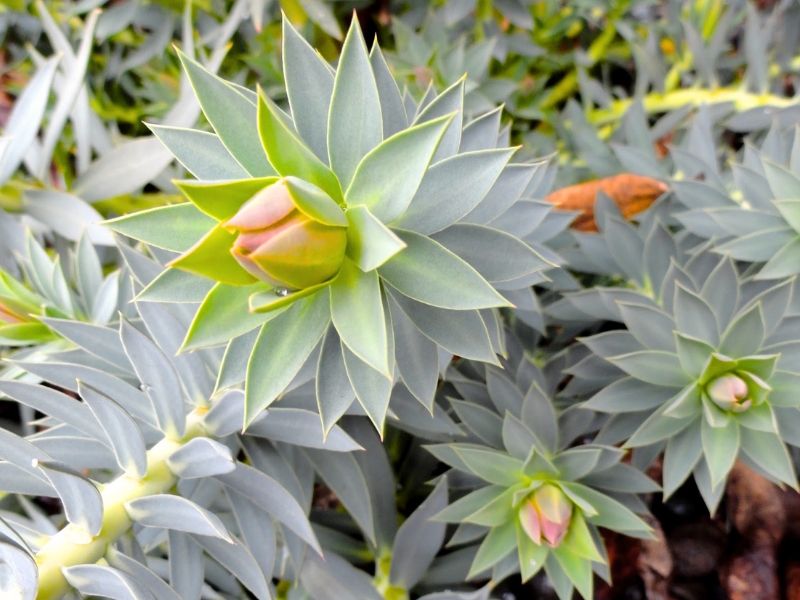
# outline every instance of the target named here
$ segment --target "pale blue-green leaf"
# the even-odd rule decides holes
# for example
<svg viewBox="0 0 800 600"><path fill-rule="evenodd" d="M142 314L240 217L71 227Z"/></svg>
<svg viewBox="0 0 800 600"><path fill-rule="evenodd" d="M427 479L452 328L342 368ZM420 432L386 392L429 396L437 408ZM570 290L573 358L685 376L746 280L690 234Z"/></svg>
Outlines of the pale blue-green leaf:
<svg viewBox="0 0 800 600"><path fill-rule="evenodd" d="M343 343L357 356L376 370L389 376L389 361L387 351L387 336L380 284L377 272L373 271L365 273L349 260L345 259L337 277L330 285L331 315L333 323Z"/></svg>
<svg viewBox="0 0 800 600"><path fill-rule="evenodd" d="M53 460L48 454L33 444L3 428L0 428L0 458L32 475L42 482L49 484L49 480L44 476L40 470L32 466L32 461L37 460L42 462Z"/></svg>
<svg viewBox="0 0 800 600"><path fill-rule="evenodd" d="M672 318L655 308L641 304L618 302L617 306L623 319L632 335L649 350L656 350L670 352L674 352L676 348L674 334L675 324Z"/></svg>
<svg viewBox="0 0 800 600"><path fill-rule="evenodd" d="M288 19L283 18L283 66L288 98L295 126L301 137L321 161L328 164L327 134L327 123L334 82L334 78L324 60L294 28Z"/></svg>
<svg viewBox="0 0 800 600"><path fill-rule="evenodd" d="M712 488L715 488L725 480L738 455L740 440L740 429L736 419L729 419L725 427L715 427L708 423L707 419L703 419L701 427L701 435L703 451L710 472Z"/></svg>
<svg viewBox="0 0 800 600"><path fill-rule="evenodd" d="M364 272L372 271L380 266L406 247L404 242L371 213L370 209L365 204L348 209L347 214L348 221L346 254Z"/></svg>
<svg viewBox="0 0 800 600"><path fill-rule="evenodd" d="M757 354L765 339L765 327L761 305L760 301L748 310L737 317L730 325L723 335L718 351L727 356L734 358L743 358Z"/></svg>
<svg viewBox="0 0 800 600"><path fill-rule="evenodd" d="M335 78L328 119L327 136L328 151L331 167L338 177L344 190L349 187L358 166L362 159L383 140L382 121L379 93L362 33L357 19L353 19L342 49Z"/></svg>
<svg viewBox="0 0 800 600"><path fill-rule="evenodd" d="M0 185L4 184L18 168L28 150L38 134L50 94L50 90L61 56L57 55L47 60L30 80L16 100L3 130L4 137L10 138L11 142L0 157Z"/></svg>
<svg viewBox="0 0 800 600"><path fill-rule="evenodd" d="M492 528L481 544L475 556L470 568L467 578L470 579L495 565L516 550L517 543L516 530L516 524L514 520L511 520L500 526ZM513 562L517 562L516 555Z"/></svg>
<svg viewBox="0 0 800 600"><path fill-rule="evenodd" d="M142 384L142 388L149 398L153 406L159 428L170 437L183 435L185 424L183 393L177 374L169 359L154 342L123 318L120 323L120 336L125 352Z"/></svg>
<svg viewBox="0 0 800 600"><path fill-rule="evenodd" d="M509 486L519 483L522 479L523 467L523 461L512 457L503 452L495 451L485 448L472 448L461 445L454 448L456 453L473 473L491 483Z"/></svg>
<svg viewBox="0 0 800 600"><path fill-rule="evenodd" d="M701 421L699 418L695 423L668 439L664 455L663 488L664 497L668 498L685 482L696 466L702 455Z"/></svg>
<svg viewBox="0 0 800 600"><path fill-rule="evenodd" d="M504 427L502 419L494 412L480 405L469 402L448 398L449 402L452 406L462 425L469 429L471 433L489 446L499 449L503 447L504 436L503 431Z"/></svg>
<svg viewBox="0 0 800 600"><path fill-rule="evenodd" d="M124 554L112 546L107 549L105 557L110 566L129 575L145 586L153 593L157 600L181 600L181 596L160 577L158 575L136 560ZM189 597L184 597L185 600Z"/></svg>
<svg viewBox="0 0 800 600"><path fill-rule="evenodd" d="M140 302L186 303L201 303L217 282L179 269L167 268L151 282L137 295L136 300Z"/></svg>
<svg viewBox="0 0 800 600"><path fill-rule="evenodd" d="M181 164L196 177L201 180L234 180L246 178L250 175L244 169L232 156L216 134L190 129L148 124L148 127L158 139Z"/></svg>
<svg viewBox="0 0 800 600"><path fill-rule="evenodd" d="M0 533L0 593L11 600L34 600L37 594L38 586L38 567L32 555L12 538Z"/></svg>
<svg viewBox="0 0 800 600"><path fill-rule="evenodd" d="M124 381L106 372L85 366L67 363L51 362L19 362L19 367L32 374L65 389L78 392L77 380L80 380L99 390L104 394L112 398L136 419L153 426L155 425L155 419L152 408L145 394Z"/></svg>
<svg viewBox="0 0 800 600"><path fill-rule="evenodd" d="M112 247L115 243L110 231L97 224L104 219L93 207L80 198L67 193L50 190L28 190L23 194L24 204L26 212L46 225L63 237L74 242L78 240L85 230L93 244Z"/></svg>
<svg viewBox="0 0 800 600"><path fill-rule="evenodd" d="M62 464L34 459L33 466L38 468L52 484L62 502L67 519L71 523L83 529L93 536L97 536L100 532L103 524L103 501L100 492L90 480L79 472Z"/></svg>
<svg viewBox="0 0 800 600"><path fill-rule="evenodd" d="M363 449L339 427L334 424L323 436L323 431L320 427L319 415L311 411L297 408L270 408L264 418L253 424L247 429L247 434L272 440L309 448L316 448L329 451L340 452L350 452Z"/></svg>
<svg viewBox="0 0 800 600"><path fill-rule="evenodd" d="M310 20L326 33L337 40L342 40L342 32L338 21L331 6L322 0L297 0Z"/></svg>
<svg viewBox="0 0 800 600"><path fill-rule="evenodd" d="M113 400L85 383L78 381L78 393L91 411L107 437L119 465L129 477L140 481L147 473L147 453L142 433L129 413Z"/></svg>
<svg viewBox="0 0 800 600"><path fill-rule="evenodd" d="M434 165L427 172L406 211L392 225L423 234L430 234L445 228L462 218L478 205L493 186L513 154L515 150L503 148L459 154Z"/></svg>
<svg viewBox="0 0 800 600"><path fill-rule="evenodd" d="M244 392L241 390L229 390L216 396L210 409L203 420L204 425L210 434L216 437L221 438L241 430L241 426L244 418Z"/></svg>
<svg viewBox="0 0 800 600"><path fill-rule="evenodd" d="M144 526L176 530L206 536L212 536L233 543L230 534L225 526L215 514L187 499L179 496L168 494L159 494L151 496L138 498L125 503L125 509L129 517Z"/></svg>
<svg viewBox="0 0 800 600"><path fill-rule="evenodd" d="M104 281L102 266L98 255L87 231L85 229L80 235L76 248L74 263L78 290L88 310L92 311L95 298Z"/></svg>
<svg viewBox="0 0 800 600"><path fill-rule="evenodd" d="M114 330L101 326L65 319L47 318L43 317L39 319L62 336L86 351L125 372L132 372L132 364L125 353L118 334Z"/></svg>
<svg viewBox="0 0 800 600"><path fill-rule="evenodd" d="M267 176L276 174L268 161L258 134L256 105L252 101L221 79L179 51L179 56L206 117L214 128L221 141L240 165L253 177Z"/></svg>
<svg viewBox="0 0 800 600"><path fill-rule="evenodd" d="M679 283L676 286L673 307L673 312L677 328L680 333L699 339L715 347L719 342L719 329L716 317L712 308L699 296Z"/></svg>
<svg viewBox="0 0 800 600"><path fill-rule="evenodd" d="M335 327L331 326L323 337L316 377L316 393L317 405L324 435L328 434L339 419L347 410L355 399L355 395L346 372L342 350L341 341Z"/></svg>
<svg viewBox="0 0 800 600"><path fill-rule="evenodd" d="M753 430L748 428L741 428L741 449L753 462L780 481L787 483L796 489L798 485L794 467L786 446L779 436L774 433Z"/></svg>
<svg viewBox="0 0 800 600"><path fill-rule="evenodd" d="M358 463L350 453L334 453L309 449L304 452L313 465L318 474L337 496L371 543L376 545L372 508L367 483Z"/></svg>
<svg viewBox="0 0 800 600"><path fill-rule="evenodd" d="M361 360L342 343L342 350L346 371L351 385L359 402L379 433L383 436L385 420L393 384L393 377L387 377L385 373L379 372Z"/></svg>
<svg viewBox="0 0 800 600"><path fill-rule="evenodd" d="M800 272L800 238L795 238L778 250L767 262L757 275L756 279L766 280L767 279L777 279L790 277Z"/></svg>
<svg viewBox="0 0 800 600"><path fill-rule="evenodd" d="M433 410L434 397L439 377L438 368L437 344L423 334L392 299L390 302L395 341L395 356L400 376L410 391L429 411Z"/></svg>
<svg viewBox="0 0 800 600"><path fill-rule="evenodd" d="M488 192L475 208L462 218L461 221L467 223L486 224L497 218L510 209L523 193L538 169L542 168L543 163L536 164L507 164Z"/></svg>
<svg viewBox="0 0 800 600"><path fill-rule="evenodd" d="M84 24L81 42L77 54L71 64L64 80L58 91L58 99L49 117L42 141L36 175L38 179L44 180L51 165L54 150L59 139L62 135L64 127L71 111L80 93L84 88L84 80L93 44L94 30L101 11L96 9L91 11ZM40 11L47 10L40 4Z"/></svg>
<svg viewBox="0 0 800 600"><path fill-rule="evenodd" d="M201 478L230 472L235 469L235 463L230 450L227 446L206 437L199 437L191 440L170 455L166 461L169 468L174 474L183 479ZM242 422L240 418L237 424Z"/></svg>
<svg viewBox="0 0 800 600"><path fill-rule="evenodd" d="M496 147L503 109L499 107L475 119L464 127L459 147L459 153L493 149Z"/></svg>
<svg viewBox="0 0 800 600"><path fill-rule="evenodd" d="M443 477L423 503L414 511L398 530L392 549L392 560L389 579L390 583L403 589L412 589L422 578L438 552L444 540L445 532L445 523L431 522L431 517L445 508L448 502L447 485L447 477Z"/></svg>
<svg viewBox="0 0 800 600"><path fill-rule="evenodd" d="M780 199L787 199L800 198L800 177L786 168L766 158L762 158L761 163L771 190L775 198ZM800 222L796 219L787 219L792 227L800 226Z"/></svg>
<svg viewBox="0 0 800 600"><path fill-rule="evenodd" d="M343 424L343 428L364 450L352 454L357 461L367 483L375 526L375 536L378 549L390 549L398 528L398 518L395 508L396 481L387 452L373 426L365 419L357 417L348 417Z"/></svg>
<svg viewBox="0 0 800 600"><path fill-rule="evenodd" d="M350 185L345 194L345 201L349 209L359 205L366 205L379 220L385 223L389 223L399 218L413 199L427 170L436 149L445 131L452 119L452 114L413 127L400 132L382 142L368 153L358 165Z"/></svg>
<svg viewBox="0 0 800 600"><path fill-rule="evenodd" d="M75 195L90 203L122 195L135 193L154 179L173 161L173 157L157 138L149 136L125 142L104 154L97 160L72 183L71 192Z"/></svg>
<svg viewBox="0 0 800 600"><path fill-rule="evenodd" d="M201 355L190 353L179 354L179 350L186 333L186 326L176 315L163 305L156 303L136 303L136 307L149 334L168 357L178 375L187 399L195 403L204 404L213 391L208 374L208 368Z"/></svg>
<svg viewBox="0 0 800 600"><path fill-rule="evenodd" d="M231 473L215 476L215 478L244 496L278 520L299 536L315 550L321 554L321 548L306 517L305 512L292 495L272 478L260 471L241 463L237 463L237 469Z"/></svg>
<svg viewBox="0 0 800 600"><path fill-rule="evenodd" d="M490 284L472 267L438 243L424 236L407 231L395 230L398 236L408 247L378 269L380 276L406 296L429 305L447 309L462 310L508 306L508 301L492 288Z"/></svg>
<svg viewBox="0 0 800 600"><path fill-rule="evenodd" d="M245 497L227 487L226 491L239 529L239 534L258 563L262 572L268 576L272 573L275 566L277 550L276 543L276 527L269 515Z"/></svg>
<svg viewBox="0 0 800 600"><path fill-rule="evenodd" d="M667 352L646 350L609 358L609 361L637 379L660 386L679 388L690 382L690 378L683 370L677 356Z"/></svg>
<svg viewBox="0 0 800 600"><path fill-rule="evenodd" d="M169 579L171 587L185 600L200 600L205 574L203 553L201 547L195 543L189 535L170 528L167 532L167 538L169 549Z"/></svg>
<svg viewBox="0 0 800 600"><path fill-rule="evenodd" d="M99 424L92 412L82 403L58 391L37 384L20 381L14 381L0 380L0 392L12 399L39 412L53 417L87 435L107 444L108 440L99 427Z"/></svg>
<svg viewBox="0 0 800 600"><path fill-rule="evenodd" d="M330 302L327 288L313 295L295 301L287 310L268 322L262 327L248 362L245 392L245 426L252 422L262 410L276 400L300 369L323 335L330 321Z"/></svg>
<svg viewBox="0 0 800 600"><path fill-rule="evenodd" d="M529 246L517 238L501 231L483 225L465 224L457 223L431 236L431 238L467 262L483 277L490 282L510 281L549 267L554 266L538 254Z"/></svg>
<svg viewBox="0 0 800 600"><path fill-rule="evenodd" d="M285 176L296 176L322 189L337 202L341 204L343 197L341 183L333 171L314 154L299 137L290 118L270 99L261 90L258 100L258 122L259 134L270 162L279 174Z"/></svg>
<svg viewBox="0 0 800 600"><path fill-rule="evenodd" d="M428 338L451 353L461 357L493 363L497 362L485 324L478 311L456 311L441 309L415 301L389 287L389 292L392 298L417 328Z"/></svg>
<svg viewBox="0 0 800 600"><path fill-rule="evenodd" d="M456 114L449 126L431 162L437 163L456 154L459 147L463 122L464 96L466 78L464 77L439 94L432 102L423 108L414 121L414 126L447 115Z"/></svg>
<svg viewBox="0 0 800 600"><path fill-rule="evenodd" d="M542 446L542 442L536 438L535 434L519 419L510 412L506 412L502 421L501 440L501 445L497 447L503 447L515 458L525 461L529 458L531 451L534 447L541 450L546 451Z"/></svg>
<svg viewBox="0 0 800 600"><path fill-rule="evenodd" d="M326 551L324 559L312 555L304 564L300 574L300 578L303 588L317 600L337 600L345 598L356 600L382 600L382 596L375 588L372 578L362 570L355 567L346 560L331 551Z"/></svg>
<svg viewBox="0 0 800 600"><path fill-rule="evenodd" d="M233 286L218 282L205 297L192 322L180 348L181 352L223 344L256 328L280 314L281 309L264 313L253 313L248 310L248 303L250 295L264 287L261 283L249 286Z"/></svg>
<svg viewBox="0 0 800 600"><path fill-rule="evenodd" d="M625 377L603 388L588 400L584 406L593 410L610 413L624 413L638 412L654 408L661 405L674 396L675 389L651 385L633 377Z"/></svg>
<svg viewBox="0 0 800 600"><path fill-rule="evenodd" d="M696 417L696 413L684 418L674 418L663 414L666 405L653 413L638 427L625 443L625 447L636 447L649 445L670 438L692 424ZM641 417L635 414L630 416L640 421Z"/></svg>
<svg viewBox="0 0 800 600"><path fill-rule="evenodd" d="M81 594L89 596L100 596L117 600L157 600L150 590L132 576L108 566L90 564L65 567L62 572L69 585L78 590Z"/></svg>
<svg viewBox="0 0 800 600"><path fill-rule="evenodd" d="M134 213L106 221L105 225L114 231L154 246L176 252L185 252L193 246L218 223L213 219L205 214L189 202L165 206Z"/></svg>
<svg viewBox="0 0 800 600"><path fill-rule="evenodd" d="M192 539L217 561L230 572L259 600L273 600L269 586L258 563L246 546L232 535L233 543L229 543L222 539L216 537L202 536L191 534Z"/></svg>
<svg viewBox="0 0 800 600"><path fill-rule="evenodd" d="M258 328L231 340L225 350L215 388L217 391L229 388L245 380L248 360L262 328ZM241 421L236 427L241 429Z"/></svg>
<svg viewBox="0 0 800 600"><path fill-rule="evenodd" d="M370 53L370 60L378 89L383 123L383 138L387 139L408 127L408 119L402 99L396 82L386 62L382 52L376 40L373 44Z"/></svg>

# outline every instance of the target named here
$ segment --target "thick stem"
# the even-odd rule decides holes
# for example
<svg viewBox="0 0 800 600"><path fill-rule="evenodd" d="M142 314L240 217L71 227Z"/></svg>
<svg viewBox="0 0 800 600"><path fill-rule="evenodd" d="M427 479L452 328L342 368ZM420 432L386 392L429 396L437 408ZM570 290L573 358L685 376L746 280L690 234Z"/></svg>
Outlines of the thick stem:
<svg viewBox="0 0 800 600"><path fill-rule="evenodd" d="M736 88L727 88L709 89L692 88L669 92L665 94L654 93L646 95L643 99L644 108L647 113L656 113L667 112L687 105L698 106L704 104L732 103L739 112L760 106L782 108L798 104L798 99L780 97L770 94L755 94ZM614 101L610 108L590 112L588 118L589 122L596 125L603 125L613 123L621 119L631 103L630 99Z"/></svg>
<svg viewBox="0 0 800 600"><path fill-rule="evenodd" d="M148 466L146 477L138 481L126 475L122 475L105 486L102 493L104 512L102 528L98 536L92 537L85 531L69 525L51 538L34 557L39 569L39 585L37 600L57 600L70 588L61 571L63 567L96 563L105 555L107 548L126 532L133 524L125 509L125 503L135 499L165 493L175 485L177 477L169 470L166 459L187 441L202 434L204 430L198 419L199 413L193 413L189 416L185 438L179 441L163 439L147 452Z"/></svg>

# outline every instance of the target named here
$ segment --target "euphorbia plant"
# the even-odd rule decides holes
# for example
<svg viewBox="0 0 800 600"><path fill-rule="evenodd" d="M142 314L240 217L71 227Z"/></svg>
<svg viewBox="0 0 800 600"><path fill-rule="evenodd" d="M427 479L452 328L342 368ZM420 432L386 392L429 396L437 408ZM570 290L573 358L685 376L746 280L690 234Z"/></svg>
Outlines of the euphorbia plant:
<svg viewBox="0 0 800 600"><path fill-rule="evenodd" d="M600 435L609 442L625 441L626 447L651 447L650 457L664 448L664 486L667 497L692 474L709 508L713 513L722 497L729 472L737 458L770 479L796 487L797 480L785 443L800 443L795 432L800 421L799 400L796 391L800 369L794 350L795 342L786 341L784 326L793 290L792 282L764 285L752 280L742 280L731 258L706 251L698 253L682 266L673 261L665 278L657 302L645 296L631 296L617 305L627 331L610 331L581 340L595 353L617 367L615 380L589 399L584 407L614 415Z"/></svg>
<svg viewBox="0 0 800 600"><path fill-rule="evenodd" d="M467 400L449 400L470 436L468 443L439 444L427 447L435 456L455 470L468 474L468 490L476 487L433 518L462 525L450 544L465 542L485 535L472 561L468 579L482 579L488 574L497 581L518 570L525 582L543 568L561 600L569 600L576 588L585 599L593 598L593 573L608 579L607 557L597 527L602 527L637 537L650 537L650 527L633 512L642 508L634 494L658 490L656 485L636 469L620 462L625 452L613 447L593 444L571 446L582 431L568 412L557 414L552 401L543 390L544 375L523 356L522 362L504 361L505 370L486 367L486 382L473 378L475 370L463 364L447 378Z"/></svg>
<svg viewBox="0 0 800 600"><path fill-rule="evenodd" d="M473 359L496 362L497 307L512 305L503 295L542 279L537 272L550 264L511 233L513 222L501 219L524 194L539 164L508 164L516 149L497 147L499 123L472 127L463 116L464 80L419 105L399 92L377 45L369 54L355 18L334 72L291 26L284 21L284 67L291 117L262 92L256 95L219 79L185 56L182 60L215 135L155 127L164 144L200 179L177 182L191 203L121 217L108 223L113 229L150 244L180 253L167 272L142 293L141 300L169 298L178 302L203 301L182 347L187 350L229 343L220 381L221 388L246 378L246 425L277 399L308 360L317 371L317 400L324 429L328 431L356 397L377 428L382 431L390 394L397 372L420 401L431 408L437 379L437 349ZM246 374L234 362L249 356ZM525 219L524 202L513 216ZM322 339L319 355L312 354Z"/></svg>

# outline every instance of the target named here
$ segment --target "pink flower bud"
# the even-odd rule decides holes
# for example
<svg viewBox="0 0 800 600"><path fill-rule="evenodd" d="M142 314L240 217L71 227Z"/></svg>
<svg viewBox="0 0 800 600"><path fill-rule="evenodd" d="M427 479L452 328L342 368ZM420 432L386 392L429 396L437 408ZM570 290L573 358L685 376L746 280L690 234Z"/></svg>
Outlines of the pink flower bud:
<svg viewBox="0 0 800 600"><path fill-rule="evenodd" d="M341 209L324 192L305 182L291 183L284 178L260 192L243 205L235 215L225 223L225 227L240 232L231 249L232 254L243 268L256 277L273 285L295 289L307 288L330 280L337 274L344 258L347 241L345 226L321 222L312 217L315 213L324 216L326 211L341 215ZM305 203L298 207L298 199ZM302 199L296 194L306 194Z"/></svg>
<svg viewBox="0 0 800 600"><path fill-rule="evenodd" d="M563 540L569 528L572 515L572 503L557 486L550 484L545 484L537 490L524 502L519 511L520 524L530 539L537 545L541 545L542 538L552 547L557 547Z"/></svg>
<svg viewBox="0 0 800 600"><path fill-rule="evenodd" d="M747 398L749 391L746 382L736 375L727 375L719 377L708 386L707 391L708 397L719 407L724 410L731 410L735 412L741 412L748 409L752 402Z"/></svg>
<svg viewBox="0 0 800 600"><path fill-rule="evenodd" d="M16 314L12 312L1 304L0 305L0 323L5 324L16 324L26 322L23 318Z"/></svg>

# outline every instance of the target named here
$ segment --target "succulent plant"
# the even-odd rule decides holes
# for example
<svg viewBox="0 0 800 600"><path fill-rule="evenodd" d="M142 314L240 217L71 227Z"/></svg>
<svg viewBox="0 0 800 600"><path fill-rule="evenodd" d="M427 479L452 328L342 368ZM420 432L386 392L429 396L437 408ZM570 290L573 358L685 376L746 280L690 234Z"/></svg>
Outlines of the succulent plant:
<svg viewBox="0 0 800 600"><path fill-rule="evenodd" d="M492 366L485 366L485 381L475 377L481 370L467 365L452 367L448 380L465 399L449 399L469 435L468 441L428 446L429 451L449 466L460 488L471 490L433 518L437 520L461 524L448 545L461 544L484 538L476 548L467 578L500 580L519 570L525 582L543 568L561 600L569 600L576 588L584 598L593 598L593 573L608 579L607 558L597 526L639 537L650 537L650 527L633 512L643 510L643 506L633 494L656 491L659 487L635 468L621 462L625 452L614 447L592 444L572 445L584 432L574 410L558 413L542 386L546 386L545 376L525 357L520 358L517 350L502 370Z"/></svg>
<svg viewBox="0 0 800 600"><path fill-rule="evenodd" d="M407 96L403 100L376 45L369 54L355 18L335 73L288 23L284 22L284 64L292 118L262 93L254 95L219 79L185 56L182 60L215 135L185 130L155 129L168 148L200 178L178 183L191 202L112 219L110 228L154 246L181 253L166 272L141 295L142 300L169 292L177 302L195 302L198 297L182 289L185 272L216 282L204 298L182 348L188 350L230 342L229 352L250 353L246 378L247 424L278 397L308 359L317 362L319 408L327 431L356 397L380 431L383 425L396 370L421 402L430 407L436 385L436 348L462 356L497 362L489 331L497 328L497 316L491 309L511 304L501 293L527 287L549 263L518 238L503 231L503 217L524 193L539 165L509 164L514 148L497 148L499 123L490 118L463 125L463 80L418 106ZM322 338L319 358L309 358Z"/></svg>
<svg viewBox="0 0 800 600"><path fill-rule="evenodd" d="M62 499L63 511L54 523L40 517L40 510L27 500L6 498L0 512L1 581L21 598L58 599L71 587L83 594L121 598L116 589L134 589L134 598L195 597L206 579L240 598L242 589L214 566L204 567L206 552L258 599L273 599L272 577L295 577L307 543L313 553L322 551L306 515L312 498L313 466L297 449L303 447L333 453L354 451L361 446L336 425L324 441L317 416L307 410L280 408L261 415L244 437L238 434L244 411L244 393L234 390L212 396L214 380L207 363L214 357L201 353L177 357L171 355L186 330L166 305L143 304L135 323L121 318L118 334L112 329L67 321L53 323L79 341L81 350L108 366L86 363L75 353L76 363L54 360L17 362L15 366L50 384L51 388L23 381L0 381L1 393L48 416L37 422L41 430L24 438L0 428L0 488L1 492ZM301 483L292 473L292 468L306 471ZM240 450L247 456L247 464L235 460ZM8 511L17 504L28 517ZM172 589L159 576L166 572ZM58 532L53 525L66 521ZM93 564L104 557L106 565Z"/></svg>
<svg viewBox="0 0 800 600"><path fill-rule="evenodd" d="M52 258L29 232L25 242L25 256L19 256L17 266L24 276L22 282L0 268L0 346L17 347L37 345L60 341L52 347L53 351L66 349L70 345L48 325L48 318L67 319L103 325L116 319L118 310L122 310L129 297L130 289L126 287L118 269L104 275L100 260L88 234L84 234L74 248L65 249L64 253ZM62 255L71 264L62 265Z"/></svg>
<svg viewBox="0 0 800 600"><path fill-rule="evenodd" d="M582 406L612 415L598 435L598 441L613 443L623 441L626 448L644 448L651 460L664 449L664 493L668 498L692 473L705 501L712 513L721 499L729 471L737 458L771 480L796 486L797 480L785 444L800 442L794 432L800 417L795 391L798 370L788 332L794 320L791 303L795 287L791 281L766 284L741 277L731 259L703 249L681 264L671 259L659 293L653 297L631 294L616 300L616 309L626 330L609 331L580 340L596 355L615 367L602 372L602 383L585 361L567 371L589 382L594 378L600 389Z"/></svg>

